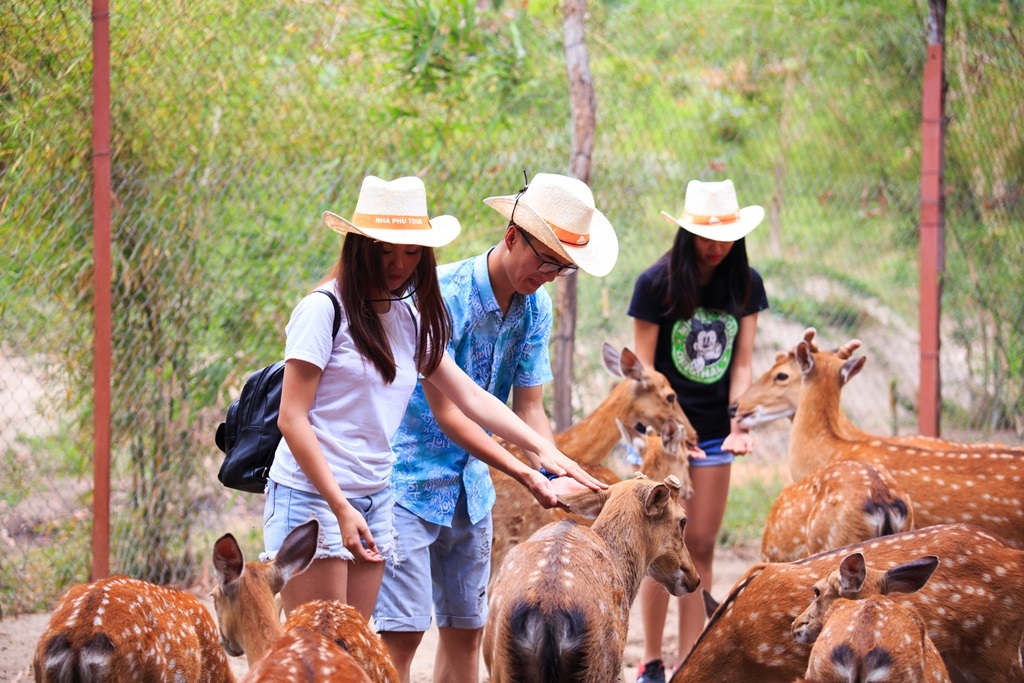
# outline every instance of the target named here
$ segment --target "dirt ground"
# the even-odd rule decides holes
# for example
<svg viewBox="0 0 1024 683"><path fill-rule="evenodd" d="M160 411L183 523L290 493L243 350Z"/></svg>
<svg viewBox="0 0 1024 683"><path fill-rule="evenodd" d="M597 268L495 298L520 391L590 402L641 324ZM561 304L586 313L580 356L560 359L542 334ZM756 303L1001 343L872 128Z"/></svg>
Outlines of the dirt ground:
<svg viewBox="0 0 1024 683"><path fill-rule="evenodd" d="M49 614L34 614L0 620L0 681L23 682L32 681L31 660L36 643L49 618ZM712 595L720 600L750 565L757 561L757 546L752 545L734 548L720 548L716 558ZM638 604L634 604L631 615L631 623L624 660L625 681L631 683L635 678L642 645ZM432 679L434 652L437 640L437 630L433 628L426 635L415 660L412 673L412 683L430 683ZM665 630L665 658L670 663L676 660L676 600L672 600ZM231 658L232 668L239 677L246 671L247 666L244 658ZM487 681L486 672L481 659L481 681ZM207 601L207 605L212 610L212 604Z"/></svg>

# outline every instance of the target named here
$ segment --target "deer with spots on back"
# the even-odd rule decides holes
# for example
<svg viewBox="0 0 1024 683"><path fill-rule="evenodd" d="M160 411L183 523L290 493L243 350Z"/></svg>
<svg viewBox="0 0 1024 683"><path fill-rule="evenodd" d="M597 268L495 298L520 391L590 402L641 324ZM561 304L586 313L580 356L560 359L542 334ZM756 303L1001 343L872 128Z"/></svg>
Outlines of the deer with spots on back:
<svg viewBox="0 0 1024 683"><path fill-rule="evenodd" d="M1021 635L1024 631L1024 552L982 528L958 524L933 526L883 537L787 563L759 563L750 568L720 603L686 659L671 679L672 683L787 683L805 673L811 646L795 639L790 628L812 599L812 586L838 567L842 558L859 551L869 565L883 571L929 554L942 559L928 583L914 594L890 594L888 598L913 607L923 620L953 679L972 683L1021 683L1024 675L1019 664Z"/></svg>
<svg viewBox="0 0 1024 683"><path fill-rule="evenodd" d="M398 683L398 674L382 642L354 607L335 600L317 600L300 605L291 612L282 627L274 597L293 576L305 570L313 560L318 544L319 523L313 518L289 532L273 560L267 562L247 561L232 534L226 534L215 542L213 560L219 583L212 592L224 649L234 656L246 655L250 668L243 681L359 680L342 676L344 672L351 671L353 662L374 683Z"/></svg>
<svg viewBox="0 0 1024 683"><path fill-rule="evenodd" d="M940 562L937 556L925 556L881 572L875 572L869 580L862 553L854 553L841 560L839 568L815 585L812 606L794 621L794 634L799 642L812 644L806 676L828 683L846 683L850 681L869 681L901 683L948 683L950 679L946 667L921 618L913 607L888 599L890 594L915 592L921 590ZM813 611L813 622L804 616Z"/></svg>
<svg viewBox="0 0 1024 683"><path fill-rule="evenodd" d="M789 467L795 481L830 463L849 460L884 466L912 499L916 526L923 527L937 524L968 523L989 529L1016 547L1024 547L1024 459L1013 453L994 451L972 452L928 450L897 445L874 439L859 439L843 435L839 426L839 402L841 389L863 368L865 357L844 359L835 352L815 351L805 339L797 345L794 353L803 378L799 402L789 443Z"/></svg>
<svg viewBox="0 0 1024 683"><path fill-rule="evenodd" d="M882 465L852 461L839 461L827 465L801 480L783 488L769 510L762 537L761 558L767 562L788 562L860 541L914 529L914 518L911 498Z"/></svg>
<svg viewBox="0 0 1024 683"><path fill-rule="evenodd" d="M69 683L78 681L111 682L142 680L193 683L216 683L234 681L226 656L218 641L216 623L207 608L194 595L125 576L115 576L71 587L60 599L38 643L32 662L36 683Z"/></svg>
<svg viewBox="0 0 1024 683"><path fill-rule="evenodd" d="M555 443L562 452L580 463L589 474L609 484L620 480L615 473L600 464L620 439L616 419L629 426L639 422L660 431L670 419L679 427L678 441L684 467L687 463L685 453L688 447L696 445L698 436L678 403L675 392L665 376L652 369L645 369L633 352L625 347L619 352L605 342L602 347L602 357L605 369L613 376L621 379L597 408L581 421L555 436ZM491 581L495 577L507 552L518 543L546 524L566 517L563 510L542 508L525 487L501 471L491 467L490 472L496 495L492 513L493 535L491 554ZM525 462L521 449L502 440L503 447Z"/></svg>
<svg viewBox="0 0 1024 683"><path fill-rule="evenodd" d="M578 514L597 517L590 528L567 519L547 525L512 550L495 580L483 636L483 655L492 683L515 681L583 682L620 680L631 605L645 574L662 583L674 596L694 591L700 583L683 539L686 520L685 511L676 499L680 483L671 476L662 484L638 474L634 479L614 483L607 491L586 491L565 495L562 502Z"/></svg>

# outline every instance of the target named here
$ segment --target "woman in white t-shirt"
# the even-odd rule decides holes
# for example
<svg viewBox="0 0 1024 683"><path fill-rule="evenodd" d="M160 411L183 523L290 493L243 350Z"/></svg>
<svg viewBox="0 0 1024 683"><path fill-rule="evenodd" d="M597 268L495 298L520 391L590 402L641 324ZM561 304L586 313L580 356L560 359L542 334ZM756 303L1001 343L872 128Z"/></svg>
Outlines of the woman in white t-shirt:
<svg viewBox="0 0 1024 683"><path fill-rule="evenodd" d="M433 248L450 243L460 231L459 222L451 216L427 217L425 190L420 178L406 177L387 182L369 175L364 180L351 222L327 211L322 216L328 227L345 236L339 262L320 288L332 291L341 303L339 332L333 337L334 305L328 297L313 291L295 307L286 330L285 367L279 425L283 436L270 471L264 517L265 560L276 553L290 530L315 516L322 526L318 550L309 569L292 577L281 593L285 612L312 599L341 599L354 606L369 619L383 576L384 558L393 549L390 473L394 458L389 443L401 420L418 377L438 389L474 421L511 442L538 454L546 471L568 475L594 489L604 486L520 420L506 405L479 387L445 354L451 323L438 286Z"/></svg>

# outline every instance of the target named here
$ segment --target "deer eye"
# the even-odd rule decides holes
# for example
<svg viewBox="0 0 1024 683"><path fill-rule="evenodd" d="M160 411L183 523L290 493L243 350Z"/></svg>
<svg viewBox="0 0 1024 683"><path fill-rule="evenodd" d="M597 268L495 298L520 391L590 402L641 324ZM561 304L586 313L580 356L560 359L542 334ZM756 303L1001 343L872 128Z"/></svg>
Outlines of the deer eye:
<svg viewBox="0 0 1024 683"><path fill-rule="evenodd" d="M821 598L820 597L820 591L817 587L813 587L813 594L815 599Z"/></svg>
<svg viewBox="0 0 1024 683"><path fill-rule="evenodd" d="M780 373L776 375L775 380L778 381L785 381L789 379L789 375L786 373Z"/></svg>
<svg viewBox="0 0 1024 683"><path fill-rule="evenodd" d="M670 404L674 403L676 400L676 395L674 394L668 394L666 398L667 402Z"/></svg>

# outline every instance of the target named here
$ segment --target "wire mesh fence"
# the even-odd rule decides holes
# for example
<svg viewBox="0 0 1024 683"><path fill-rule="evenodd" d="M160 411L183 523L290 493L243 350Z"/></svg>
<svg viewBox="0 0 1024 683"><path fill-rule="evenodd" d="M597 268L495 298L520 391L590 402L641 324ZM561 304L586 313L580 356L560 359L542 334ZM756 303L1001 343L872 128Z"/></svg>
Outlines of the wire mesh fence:
<svg viewBox="0 0 1024 683"><path fill-rule="evenodd" d="M290 308L338 258L337 237L318 222L323 209L350 215L362 177L420 174L426 182L431 213L459 216L464 234L438 254L442 263L478 253L500 238L503 225L482 199L519 190L523 172L566 172L570 134L558 3L501 3L412 0L408 2L116 3L112 4L113 240L112 570L166 583L191 583L201 576L210 542L228 526L259 544L262 498L227 491L216 482L215 425L249 372L280 355ZM921 83L926 5L921 2L804 4L592 2L587 35L598 106L592 182L597 204L617 229L621 248L616 269L605 279L580 277L574 404L578 415L594 407L611 384L598 363L601 341L629 346L633 329L625 312L636 276L670 246L674 228L658 212L679 213L687 180L733 178L743 204L762 204L769 217L747 241L751 262L764 275L772 307L761 319L755 371L763 370L811 324L828 344L860 336L871 359L849 410L864 428L877 432L914 431L917 372L917 245ZM0 15L2 146L0 161L0 316L0 465L5 473L0 508L0 605L13 612L43 609L64 586L88 577L92 513L92 432L91 19L87 6L56 0L12 0ZM1018 442L1024 429L1024 344L1016 332L1024 323L1024 50L1018 4L954 3L947 18L948 107L946 253L942 300L943 425L947 430Z"/></svg>

